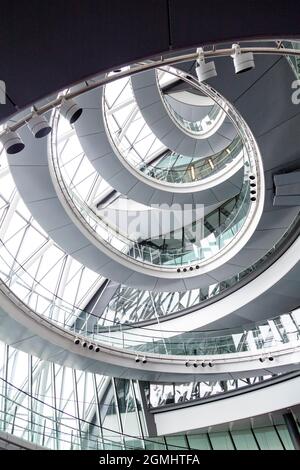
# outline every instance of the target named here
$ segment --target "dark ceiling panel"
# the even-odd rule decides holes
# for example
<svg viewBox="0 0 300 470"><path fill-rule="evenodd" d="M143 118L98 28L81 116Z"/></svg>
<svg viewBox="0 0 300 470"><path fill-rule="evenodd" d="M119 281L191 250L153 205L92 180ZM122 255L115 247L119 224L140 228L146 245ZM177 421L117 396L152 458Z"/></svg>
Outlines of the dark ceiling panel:
<svg viewBox="0 0 300 470"><path fill-rule="evenodd" d="M300 36L300 0L286 0L282 1L266 0L208 0L170 0L170 33L173 49L192 47L197 45L232 40L252 38L279 38Z"/></svg>
<svg viewBox="0 0 300 470"><path fill-rule="evenodd" d="M12 101L0 106L0 122L12 114L14 102L21 109L41 98L102 71L173 49L187 48L206 43L235 39L275 36L300 36L300 2L292 0L281 2L279 10L277 1L269 0L243 0L239 6L231 0L68 0L38 0L22 1L1 2L0 29L0 79L5 80L8 94Z"/></svg>

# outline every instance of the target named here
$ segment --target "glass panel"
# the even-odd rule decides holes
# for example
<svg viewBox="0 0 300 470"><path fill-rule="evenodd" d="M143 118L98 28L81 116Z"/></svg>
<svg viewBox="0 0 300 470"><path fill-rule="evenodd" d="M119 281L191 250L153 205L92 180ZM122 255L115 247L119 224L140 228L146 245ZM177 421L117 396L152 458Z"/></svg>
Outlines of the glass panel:
<svg viewBox="0 0 300 470"><path fill-rule="evenodd" d="M103 428L103 437L107 440L112 441L116 441L117 446L121 445L120 437L117 433L122 432L119 428L118 418L117 413L117 407L114 396L112 384L110 384L105 393L100 405L101 409L101 420Z"/></svg>
<svg viewBox="0 0 300 470"><path fill-rule="evenodd" d="M214 450L234 450L234 447L232 441L228 432L219 432L215 433L210 433L209 436Z"/></svg>
<svg viewBox="0 0 300 470"><path fill-rule="evenodd" d="M209 442L209 440L207 434L198 434L200 435L195 434L191 435L187 435L188 441L189 441L189 445L191 449L207 450L211 450L211 446Z"/></svg>
<svg viewBox="0 0 300 470"><path fill-rule="evenodd" d="M144 449L143 441L138 439L126 438L125 436L125 449L128 450L140 449Z"/></svg>
<svg viewBox="0 0 300 470"><path fill-rule="evenodd" d="M145 449L150 450L166 450L166 447L165 442L163 437L157 437L153 438L149 438L149 440L145 440Z"/></svg>
<svg viewBox="0 0 300 470"><path fill-rule="evenodd" d="M166 439L168 450L183 449L183 448L188 449L188 446L187 441L184 435L178 435L174 436L167 436Z"/></svg>
<svg viewBox="0 0 300 470"><path fill-rule="evenodd" d="M138 410L137 410L139 417L142 429L143 436L147 436L148 432L147 433L147 428L145 420L144 412L143 411L142 400L140 391L138 381L134 380L133 383L134 391L136 399L137 405Z"/></svg>
<svg viewBox="0 0 300 470"><path fill-rule="evenodd" d="M235 445L238 451L239 450L259 450L258 446L252 433L251 430L240 430L236 431L232 431L231 434Z"/></svg>
<svg viewBox="0 0 300 470"><path fill-rule="evenodd" d="M116 390L118 402L120 417L122 423L123 433L131 436L140 435L140 429L136 410L134 396L133 398L131 383L129 380L123 379L114 379L115 381Z"/></svg>
<svg viewBox="0 0 300 470"><path fill-rule="evenodd" d="M284 425L277 425L276 427L284 446L286 450L294 450L294 446L292 442L291 438L287 429L286 425L282 424Z"/></svg>
<svg viewBox="0 0 300 470"><path fill-rule="evenodd" d="M254 429L254 432L261 450L283 450L283 447L279 439L273 426L272 427L270 426L271 427L266 427L258 429Z"/></svg>

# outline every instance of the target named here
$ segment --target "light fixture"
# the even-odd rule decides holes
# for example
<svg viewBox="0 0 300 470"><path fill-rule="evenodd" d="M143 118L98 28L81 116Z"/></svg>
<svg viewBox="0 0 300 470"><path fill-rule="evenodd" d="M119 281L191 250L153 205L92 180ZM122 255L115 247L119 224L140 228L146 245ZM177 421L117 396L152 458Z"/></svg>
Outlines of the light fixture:
<svg viewBox="0 0 300 470"><path fill-rule="evenodd" d="M74 340L74 344L77 345L80 343L80 339L79 338L75 338Z"/></svg>
<svg viewBox="0 0 300 470"><path fill-rule="evenodd" d="M191 365L192 364L188 361L186 361L185 364L186 367L190 367Z"/></svg>
<svg viewBox="0 0 300 470"><path fill-rule="evenodd" d="M197 368L198 367L198 363L196 362L193 363L194 368Z"/></svg>
<svg viewBox="0 0 300 470"><path fill-rule="evenodd" d="M269 361L273 361L274 359L275 358L271 355L268 357Z"/></svg>
<svg viewBox="0 0 300 470"><path fill-rule="evenodd" d="M213 363L210 361L209 360L208 365L211 369L213 367Z"/></svg>
<svg viewBox="0 0 300 470"><path fill-rule="evenodd" d="M74 124L79 118L81 115L83 110L71 99L69 99L63 98L60 108L60 113L71 123L69 124Z"/></svg>
<svg viewBox="0 0 300 470"><path fill-rule="evenodd" d="M265 360L265 358L264 357L260 357L259 360L260 362L264 362Z"/></svg>
<svg viewBox="0 0 300 470"><path fill-rule="evenodd" d="M12 155L20 152L24 149L25 145L22 141L20 137L16 132L9 129L7 129L0 137L0 141L2 144L7 154Z"/></svg>
<svg viewBox="0 0 300 470"><path fill-rule="evenodd" d="M30 130L36 139L37 138L42 138L46 136L50 133L52 129L51 127L44 116L38 115L34 108L33 113L31 118L27 123Z"/></svg>
<svg viewBox="0 0 300 470"><path fill-rule="evenodd" d="M207 365L205 361L204 360L201 364L201 365L203 368L207 366L205 365Z"/></svg>
<svg viewBox="0 0 300 470"><path fill-rule="evenodd" d="M192 181L195 181L195 170L194 165L191 165L190 168Z"/></svg>
<svg viewBox="0 0 300 470"><path fill-rule="evenodd" d="M100 351L100 347L99 346L95 346L95 352L99 352Z"/></svg>
<svg viewBox="0 0 300 470"><path fill-rule="evenodd" d="M204 52L202 48L197 48L198 57L197 62L196 72L198 79L199 82L202 82L217 75L217 74L214 61L206 62L205 61Z"/></svg>
<svg viewBox="0 0 300 470"><path fill-rule="evenodd" d="M250 70L254 68L255 67L253 54L252 52L242 53L239 44L234 44L233 43L232 48L234 50L234 54L232 56L234 64L236 74L242 73Z"/></svg>
<svg viewBox="0 0 300 470"><path fill-rule="evenodd" d="M135 359L135 362L138 363L140 362L140 359L138 355L137 355Z"/></svg>
<svg viewBox="0 0 300 470"><path fill-rule="evenodd" d="M142 359L142 363L145 364L147 363L147 358L144 356Z"/></svg>
<svg viewBox="0 0 300 470"><path fill-rule="evenodd" d="M87 346L87 341L83 340L81 343L81 346L84 348L88 347Z"/></svg>
<svg viewBox="0 0 300 470"><path fill-rule="evenodd" d="M215 168L213 161L212 161L210 157L208 160L210 166L212 170Z"/></svg>
<svg viewBox="0 0 300 470"><path fill-rule="evenodd" d="M88 346L88 349L92 351L94 348L94 346L91 342Z"/></svg>

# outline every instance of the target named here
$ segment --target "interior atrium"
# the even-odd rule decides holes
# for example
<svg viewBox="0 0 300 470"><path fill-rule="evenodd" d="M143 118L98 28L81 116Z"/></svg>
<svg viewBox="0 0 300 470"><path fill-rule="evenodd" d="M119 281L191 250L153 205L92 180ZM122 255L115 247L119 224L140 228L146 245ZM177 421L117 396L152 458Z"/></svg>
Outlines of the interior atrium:
<svg viewBox="0 0 300 470"><path fill-rule="evenodd" d="M24 83L24 104L16 106L10 96L10 81L5 79L8 106L0 104L0 352L0 449L105 450L300 450L300 164L300 109L297 89L300 84L300 40L258 35L216 36L215 40L196 40L168 50L139 54L127 60L116 55L113 64L73 76L68 73L61 83L47 85L44 91L31 92L32 83Z"/></svg>

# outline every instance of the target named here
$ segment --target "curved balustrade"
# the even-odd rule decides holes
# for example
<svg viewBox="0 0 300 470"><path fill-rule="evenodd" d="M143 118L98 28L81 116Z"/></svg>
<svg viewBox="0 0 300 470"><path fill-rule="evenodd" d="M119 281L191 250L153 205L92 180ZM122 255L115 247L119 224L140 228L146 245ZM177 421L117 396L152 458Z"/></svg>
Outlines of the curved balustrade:
<svg viewBox="0 0 300 470"><path fill-rule="evenodd" d="M140 166L140 171L149 176L161 181L179 184L185 184L203 180L206 178L210 178L218 173L232 162L237 163L238 157L242 155L243 145L240 138L236 137L228 146L227 148L215 155L213 155L209 158L197 158L180 155L174 152L168 151L161 156L155 159L155 163L148 162Z"/></svg>
<svg viewBox="0 0 300 470"><path fill-rule="evenodd" d="M112 324L123 324L127 325L133 323L142 325L156 322L158 318L170 318L179 315L184 315L186 311L190 311L199 307L224 296L226 292L234 290L239 286L246 285L248 277L253 277L254 273L259 274L264 271L264 266L268 265L279 257L279 253L283 250L287 249L295 238L299 235L300 226L299 225L300 220L298 215L293 222L290 227L280 240L262 257L246 269L231 277L220 282L217 282L206 287L192 290L188 293L166 293L163 297L161 293L154 293L150 291L144 291L123 285L120 285L115 295L114 295L101 316L98 323L104 326Z"/></svg>
<svg viewBox="0 0 300 470"><path fill-rule="evenodd" d="M149 448L161 445L160 439L135 436L120 432L71 415L70 413L48 404L33 395L27 393L0 377L0 429L3 431L24 439L36 444L57 450L67 449L74 450L78 449L89 450L129 450L139 448ZM13 399L6 394L8 388L16 394ZM79 422L76 428L70 425L69 422ZM178 448L169 444L166 448L171 449ZM55 420L52 416L56 416Z"/></svg>
<svg viewBox="0 0 300 470"><path fill-rule="evenodd" d="M88 230L99 240L111 249L144 265L158 265L168 271L173 270L182 265L206 261L213 257L232 242L247 223L253 212L256 205L256 198L250 198L251 188L252 183L248 176L252 174L250 161L247 151L243 145L243 152L245 156L245 179L243 187L239 195L239 203L223 225L214 233L198 241L197 244L191 242L189 248L182 247L173 250L164 248L164 252L160 253L160 250L149 245L143 245L139 242L119 232L115 229L86 203L75 191L70 181L66 181L67 175L62 173L59 156L55 145L51 145L52 151L51 159L56 179L64 196L69 204ZM54 120L56 130L59 119L58 112ZM52 144L57 140L54 136Z"/></svg>
<svg viewBox="0 0 300 470"><path fill-rule="evenodd" d="M185 170L179 170L175 169L171 172L166 172L164 168L159 172L159 165L152 163L157 160L161 161L161 155L170 154L174 159L179 155L165 148L163 144L158 145L155 137L144 157L141 157L140 140L147 135L153 135L149 128L146 132L143 127L137 126L136 121L144 119L135 103L133 92L128 97L129 87L125 83L118 96L119 106L116 106L116 114L128 103L129 109L133 106L132 110L124 124L127 134L133 126L140 128L139 132L132 130L133 137L137 132L137 137L131 141L124 140L125 135L123 130L119 127L118 120L114 116L113 108L109 103L107 97L107 87L111 87L111 83L104 87L103 112L107 133L120 159L124 160L135 170L140 172L144 175L164 183L175 184L190 184L205 180L210 181L211 177L217 174L222 175L227 163L233 159L238 163L238 153L232 151L243 132L241 126L238 126L234 136L227 139L227 144L221 151L211 152L209 157L181 155L183 160L190 160L185 165ZM213 104L208 114L200 122L189 122L180 117L167 101L161 92L162 101L171 116L181 129L204 138L216 131L223 122L225 117L231 116L230 105L220 96L214 96L211 89L206 85L200 84L203 94L208 93ZM177 69L171 68L168 74L184 80ZM191 177L186 175L186 171L195 163L196 169L191 171ZM166 73L162 70L158 69L156 73ZM203 159L203 165L198 161ZM126 95L122 101L122 94ZM233 121L230 125L234 128ZM136 139L141 134L140 139ZM148 147L145 142L144 147Z"/></svg>
<svg viewBox="0 0 300 470"><path fill-rule="evenodd" d="M160 266L183 266L186 264L190 264L208 259L231 242L242 227L251 204L250 199L250 193L251 191L249 182L246 182L238 197L235 205L227 219L217 228L207 236L194 243L191 240L187 239L182 247L182 230L175 232L168 238L171 242L176 238L179 242L180 247L169 249L168 244L167 237L159 237L163 240L162 247L154 244L152 239L143 241L133 245L130 252L135 259L141 259ZM193 225L192 230L192 234L198 234L201 229L201 222L196 221ZM203 226L206 224L204 220Z"/></svg>
<svg viewBox="0 0 300 470"><path fill-rule="evenodd" d="M128 329L113 327L99 328L94 324L93 329L89 329L92 317L82 320L73 326L74 333L80 336L85 336L101 344L107 344L117 348L128 349L138 352L163 355L194 356L207 357L246 352L253 354L258 354L273 348L279 351L281 347L289 343L298 348L300 344L300 316L298 312L283 315L262 323L249 330L239 330L233 333L220 333L213 336L207 336L204 331L184 332L163 330L159 332L150 328L139 329L137 333L133 327Z"/></svg>
<svg viewBox="0 0 300 470"><path fill-rule="evenodd" d="M286 58L290 64L295 74L297 80L300 76L300 65L299 56L295 55L287 55ZM299 51L300 49L300 42L298 41L280 41L280 46L281 48L294 49L295 51Z"/></svg>
<svg viewBox="0 0 300 470"><path fill-rule="evenodd" d="M94 422L84 420L67 413L56 406L52 406L16 387L7 381L0 379L1 384L0 401L0 429L8 434L25 440L42 447L54 450L129 450L140 449L153 450L228 449L251 449L255 450L264 449L294 449L285 425L257 427L253 430L244 429L231 432L214 432L197 434L150 437L134 436L98 425ZM13 389L17 398L13 400L7 396L7 388ZM72 426L71 422L77 422L77 427Z"/></svg>
<svg viewBox="0 0 300 470"><path fill-rule="evenodd" d="M233 242L237 242L246 231L249 235L249 226L255 218L258 223L258 212L262 210L263 178L261 174L261 163L258 149L251 133L246 124L238 114L232 109L228 109L227 112L234 125L238 128L242 144L245 174L243 188L241 192L241 202L240 209L243 215L238 222L234 223L236 214L233 214L233 222L229 218L227 227L220 227L219 233L190 244L189 248L183 247L174 251L167 249L161 257L159 250L148 245L142 248L140 243L126 235L122 235L112 228L110 224L94 211L83 201L76 194L69 183L65 181L65 175L62 175L59 156L55 144L59 118L57 110L53 117L52 150L50 161L52 165L54 174L62 195L71 208L82 222L85 228L101 243L123 257L133 259L136 263L162 270L168 273L176 271L180 267L188 264L207 263L219 257L224 249L229 250L233 246ZM205 85L206 92L222 109L228 106L222 97L214 90ZM193 84L193 80L182 74L182 79ZM255 183L248 179L256 177ZM250 198L251 191L256 195ZM255 188L249 188L255 184ZM224 233L220 232L224 229Z"/></svg>
<svg viewBox="0 0 300 470"><path fill-rule="evenodd" d="M246 279L246 276L254 271L264 263L264 261L268 259L279 249L280 243L277 243L270 251L267 255L262 258L256 263L240 273L227 280L220 282L199 290L199 302L212 298L216 296L240 282L242 279ZM9 252L6 253L8 257L4 256L6 269L3 271L10 272L13 277L14 271L10 269L13 265L18 266L18 261L13 259ZM65 310L69 312L79 312L84 306L78 306L74 307L58 297L56 297L58 303L63 302L65 305ZM42 297L48 300L52 298L53 293L51 293L46 289L45 293ZM157 294L149 293L153 302L157 303ZM22 268L21 270L22 276L20 276L20 286L23 283L22 278L24 273L26 279L26 273ZM171 314L176 311L170 307L164 314ZM283 242L289 235L289 231L283 236ZM190 303L186 307L196 304ZM156 311L154 311L153 316L156 316ZM139 321L135 317L134 322ZM34 282L35 286L39 285ZM15 268L17 272L19 268ZM103 320L99 319L99 323ZM182 306L178 309L181 310Z"/></svg>
<svg viewBox="0 0 300 470"><path fill-rule="evenodd" d="M255 272L257 273L263 269L264 264L269 263L272 259L280 250L283 245L298 233L299 216L287 231L279 242L272 247L270 251L255 264L231 278L201 289L193 291L185 308L178 302L174 303L172 299L167 298L167 308L162 312L157 310L157 304L162 302L161 294L143 291L123 286L123 290L118 296L118 303L125 302L125 307L129 295L131 304L135 305L132 299L138 293L136 301L136 305L142 305L141 296L149 295L148 309L152 308L152 313L150 316L156 324L157 317L162 315L166 317L180 313L182 316L187 308L198 308L202 303L217 297L242 282L246 282L248 277ZM28 298L32 303L38 293L42 302L35 304L29 304L36 308L36 305L42 305L45 310L37 310L39 314L45 315L51 319L55 312L60 310L61 306L65 312L62 323L69 326L69 319L74 322L79 315L83 318L88 318L90 312L86 309L84 305L73 305L61 297L51 291L41 283L32 277L14 256L10 252L7 247L2 244L0 249L1 271L1 277L4 283L8 285L26 303ZM129 306L125 311L123 316L119 317L112 321L110 311L117 308L114 304L115 299L108 306L103 315L96 316L96 322L100 327L109 325L119 327L123 322L126 329L131 322L140 324L145 319L134 316L128 317L127 313ZM31 296L31 289L34 285L34 294ZM27 288L23 291L24 286ZM51 306L53 302L53 309Z"/></svg>
<svg viewBox="0 0 300 470"><path fill-rule="evenodd" d="M280 352L281 348L288 344L292 347L298 347L300 343L300 310L256 324L252 329L239 329L232 332L212 332L194 331L186 332L162 330L158 331L149 327L141 328L125 325L113 325L106 327L98 325L99 317L92 313L77 308L65 302L38 283L33 286L32 279L20 266L15 270L11 268L12 264L8 261L9 255L6 251L6 259L1 255L2 286L10 289L11 293L15 295L38 314L74 334L86 338L90 341L118 348L144 353L185 356L203 356L207 357L245 352L252 354L263 354L271 348Z"/></svg>
<svg viewBox="0 0 300 470"><path fill-rule="evenodd" d="M156 383L150 382L145 384L145 392L148 408L155 409L170 404L181 404L202 400L204 401L208 399L222 397L226 394L238 393L242 388L242 392L252 389L258 385L271 385L275 378L282 377L283 380L286 374L278 375L276 374L259 376L248 378L237 378L226 380L220 380L184 383L181 384L177 383Z"/></svg>

